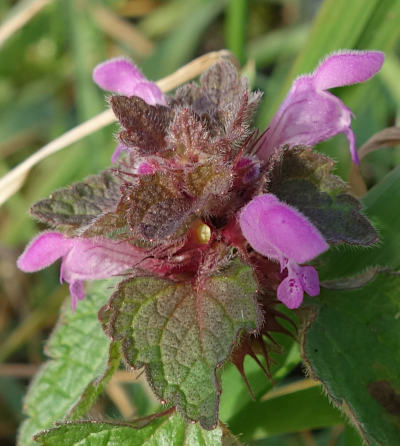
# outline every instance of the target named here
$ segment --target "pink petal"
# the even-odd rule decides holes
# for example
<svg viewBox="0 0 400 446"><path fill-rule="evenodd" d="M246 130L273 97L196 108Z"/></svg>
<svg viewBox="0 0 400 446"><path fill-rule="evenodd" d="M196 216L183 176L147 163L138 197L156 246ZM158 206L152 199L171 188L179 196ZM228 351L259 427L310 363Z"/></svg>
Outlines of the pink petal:
<svg viewBox="0 0 400 446"><path fill-rule="evenodd" d="M351 122L351 112L336 96L324 91L316 91L310 77L300 77L293 85L287 97L272 120L268 129L261 138L257 154L261 159L266 160L277 149L285 145L307 145L312 146L339 133L352 133L350 126ZM352 157L355 161L356 154L355 147L352 147Z"/></svg>
<svg viewBox="0 0 400 446"><path fill-rule="evenodd" d="M156 104L166 105L165 97L159 88L156 84L148 81L144 81L146 82L141 82L136 85L133 90L133 95L138 96L149 104L152 105L158 105Z"/></svg>
<svg viewBox="0 0 400 446"><path fill-rule="evenodd" d="M243 184L247 184L255 180L259 176L260 172L260 163L258 159L250 157L242 157L238 162L235 167L236 171L242 172L242 180Z"/></svg>
<svg viewBox="0 0 400 446"><path fill-rule="evenodd" d="M351 111L336 97L325 90L329 88L365 81L375 74L381 67L384 57L383 53L372 51L348 51L334 54L325 59L311 75L301 76L295 80L288 94L273 118L268 129L264 133L260 139L257 154L260 159L267 160L274 151L285 145L308 145L312 146L339 133L344 133L349 141L352 159L355 163L359 163L356 149L355 138L351 128Z"/></svg>
<svg viewBox="0 0 400 446"><path fill-rule="evenodd" d="M71 300L72 310L75 311L78 299L79 300L83 300L85 296L83 285L83 281L75 281L70 284L69 288L71 297Z"/></svg>
<svg viewBox="0 0 400 446"><path fill-rule="evenodd" d="M46 232L39 235L30 242L17 261L17 265L22 271L29 272L37 271L49 266L50 265L61 257L67 254L71 248L71 239L67 238L62 234L57 232Z"/></svg>
<svg viewBox="0 0 400 446"><path fill-rule="evenodd" d="M320 291L319 279L317 271L313 267L309 266L305 266L301 267L298 267L298 270L297 274L301 284L305 292L311 296L315 296L319 295Z"/></svg>
<svg viewBox="0 0 400 446"><path fill-rule="evenodd" d="M127 96L132 96L134 93L134 89L137 84L146 80L138 68L128 60L123 58L116 58L104 62L96 66L93 72L93 81L97 84L104 90L111 91Z"/></svg>
<svg viewBox="0 0 400 446"><path fill-rule="evenodd" d="M143 162L141 162L137 167L137 174L140 175L147 175L152 174L155 172L155 168L149 163L145 161Z"/></svg>
<svg viewBox="0 0 400 446"><path fill-rule="evenodd" d="M293 277L288 276L281 282L277 290L277 298L283 303L290 309L298 308L302 304L304 294L303 289L300 282L296 276L291 276Z"/></svg>
<svg viewBox="0 0 400 446"><path fill-rule="evenodd" d="M266 194L254 198L243 210L240 215L240 224L243 234L250 244L255 250L263 255L276 259L282 263L282 259L286 258L297 263L303 263L309 261L328 249L329 245L325 241L323 237L317 229L299 211L280 201L272 194Z"/></svg>
<svg viewBox="0 0 400 446"><path fill-rule="evenodd" d="M280 252L266 239L265 235L259 226L259 221L261 209L266 210L273 205L280 203L277 197L272 194L267 194L255 198L244 207L239 217L239 222L243 235L255 250L265 256L279 261L282 263L284 259Z"/></svg>
<svg viewBox="0 0 400 446"><path fill-rule="evenodd" d="M112 154L111 161L113 164L117 162L123 150L124 151L129 152L130 149L124 145L119 143Z"/></svg>
<svg viewBox="0 0 400 446"><path fill-rule="evenodd" d="M314 85L317 90L325 90L341 86L349 85L366 81L376 74L380 70L385 58L384 53L377 51L341 51L327 56L318 66L312 75L314 78Z"/></svg>
<svg viewBox="0 0 400 446"><path fill-rule="evenodd" d="M123 58L116 58L102 63L96 66L93 72L93 81L105 90L110 91L126 96L137 96L151 105L159 104L166 105L165 99L163 94L156 84L146 79L137 67L128 60Z"/></svg>
<svg viewBox="0 0 400 446"><path fill-rule="evenodd" d="M135 247L127 242L118 242L105 238L90 239L72 238L73 247L63 260L61 270L61 277L70 283L79 280L91 280L107 278L121 273L130 268L134 267L144 259L145 255L143 250Z"/></svg>

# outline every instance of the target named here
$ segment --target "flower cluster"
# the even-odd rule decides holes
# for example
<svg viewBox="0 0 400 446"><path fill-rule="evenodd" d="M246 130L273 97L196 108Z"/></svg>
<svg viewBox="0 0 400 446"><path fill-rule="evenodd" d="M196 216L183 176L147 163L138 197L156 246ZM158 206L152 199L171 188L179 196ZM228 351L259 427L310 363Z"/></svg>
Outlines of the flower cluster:
<svg viewBox="0 0 400 446"><path fill-rule="evenodd" d="M383 53L372 51L343 51L327 57L312 74L297 78L271 123L261 136L250 126L261 94L249 92L246 80L240 77L235 67L228 61L219 62L201 77L200 85L190 84L178 89L174 97L164 96L155 83L147 80L134 65L125 59L114 59L97 66L93 73L94 81L102 88L119 94L110 97L110 104L122 126L117 147L112 157L115 167L108 172L107 181L87 181L84 186L95 191L91 207L67 216L62 205L66 194L62 192L33 206L32 212L39 219L55 226L60 232L45 232L31 242L19 259L18 266L25 271L37 271L62 257L61 279L69 282L73 305L84 296L83 281L104 278L130 271L139 274L148 273L178 281L193 280L203 273L210 274L221 266L221 246L235 248L238 255L254 268L255 274L260 276L259 262L276 262L280 267L280 282L271 285L280 301L290 308L297 308L302 303L304 291L311 296L319 295L318 274L313 266L302 266L329 248L329 238L317 216L291 204L296 202L296 190L288 199L272 193L274 182L273 171L292 147L311 146L338 133L344 133L349 141L352 160L358 162L354 136L350 126L351 112L338 98L329 93L328 89L367 80L379 70L383 62ZM73 198L78 207L82 205L82 193ZM118 161L123 151L126 155Z"/></svg>
<svg viewBox="0 0 400 446"><path fill-rule="evenodd" d="M197 421L206 429L214 429L217 423L220 387L218 370L228 359L236 366L247 384L243 360L248 354L268 373L270 342L275 343L272 332L290 333L281 322L286 316L279 304L294 310L302 304L304 295L317 296L320 292L316 258L334 244L369 245L377 241L377 233L361 212L361 205L349 192L347 185L332 173L334 162L311 146L342 132L349 140L352 159L357 162L355 139L350 126L351 112L339 99L327 92L330 88L367 80L379 70L383 61L383 53L348 51L334 54L326 58L313 73L296 79L286 98L267 129L261 134L252 124L262 94L250 91L247 83L230 60L221 60L200 77L199 83L191 83L178 88L173 96L166 96L127 59L115 59L99 65L94 71L94 81L104 89L116 93L109 98L110 105L120 124L117 147L112 157L112 168L56 192L32 206L32 215L52 228L33 239L19 259L18 266L26 272L38 271L61 258L60 279L69 283L73 310L84 295L84 281L122 276L109 301L99 310L99 318L107 335L121 344L122 356L129 367L145 369L150 385L159 399L176 407L188 420ZM259 352L265 356L267 368L258 359Z"/></svg>

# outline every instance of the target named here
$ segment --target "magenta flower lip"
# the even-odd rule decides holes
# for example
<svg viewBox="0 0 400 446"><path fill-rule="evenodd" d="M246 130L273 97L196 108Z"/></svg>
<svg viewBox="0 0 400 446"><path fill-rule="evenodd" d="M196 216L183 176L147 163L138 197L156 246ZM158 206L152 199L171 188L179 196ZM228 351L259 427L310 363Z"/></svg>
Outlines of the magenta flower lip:
<svg viewBox="0 0 400 446"><path fill-rule="evenodd" d="M274 194L265 194L256 197L242 209L239 218L240 227L245 237L254 250L266 257L279 262L282 270L287 269L288 275L279 286L277 294L279 299L290 308L297 308L303 300L303 290L312 295L319 295L319 286L318 275L313 267L300 267L298 264L310 261L329 248L321 233L298 211L292 207L282 202Z"/></svg>
<svg viewBox="0 0 400 446"><path fill-rule="evenodd" d="M377 51L360 51L342 50L326 57L310 75L299 76L293 83L286 97L260 140L257 153L260 159L267 160L274 151L285 145L304 145L313 146L340 133L344 133L349 142L352 161L359 164L354 134L351 128L351 111L344 105L342 101L327 91L332 88L363 82L369 79L379 71L384 61L384 53Z"/></svg>
<svg viewBox="0 0 400 446"><path fill-rule="evenodd" d="M132 267L145 258L145 252L129 243L115 242L104 237L86 239L77 237L69 238L58 232L46 232L39 235L31 241L19 258L17 264L22 271L29 272L37 271L49 266L60 258L62 258L60 273L60 281L65 281L69 283L73 309L76 307L77 300L84 298L83 281L90 280L102 279L117 275Z"/></svg>
<svg viewBox="0 0 400 446"><path fill-rule="evenodd" d="M154 105L159 104L166 105L165 97L159 88L156 84L146 79L135 64L123 57L108 60L96 66L93 71L93 79L95 83L105 90L117 93L126 96L138 96L149 104ZM115 164L123 151L129 152L129 148L122 144L118 144L111 158L111 162Z"/></svg>

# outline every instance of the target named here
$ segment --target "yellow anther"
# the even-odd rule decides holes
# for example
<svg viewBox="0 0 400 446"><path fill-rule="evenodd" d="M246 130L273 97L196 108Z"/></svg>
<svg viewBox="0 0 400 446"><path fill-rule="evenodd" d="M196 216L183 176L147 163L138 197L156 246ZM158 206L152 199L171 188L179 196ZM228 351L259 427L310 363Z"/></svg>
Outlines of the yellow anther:
<svg viewBox="0 0 400 446"><path fill-rule="evenodd" d="M206 224L202 222L199 222L196 228L195 232L198 243L206 244L210 241L211 235L211 231L210 227Z"/></svg>

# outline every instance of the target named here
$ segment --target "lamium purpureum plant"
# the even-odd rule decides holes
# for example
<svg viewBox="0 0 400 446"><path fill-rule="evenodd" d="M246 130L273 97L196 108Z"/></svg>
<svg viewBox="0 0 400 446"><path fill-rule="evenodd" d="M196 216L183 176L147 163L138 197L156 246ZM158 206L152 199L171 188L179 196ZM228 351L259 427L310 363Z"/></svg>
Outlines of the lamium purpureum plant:
<svg viewBox="0 0 400 446"><path fill-rule="evenodd" d="M217 429L221 366L230 361L236 366L247 384L243 363L248 354L261 364L258 354L264 355L269 375L270 345L274 331L293 335L283 321L291 320L281 306L296 310L302 304L305 294L316 298L320 293L318 257L333 245L344 244L370 246L378 241L377 232L361 211L361 205L341 179L333 174L334 161L312 148L318 143L342 132L348 138L352 162L358 163L355 139L351 126L351 112L329 89L366 81L379 71L385 56L376 51L343 51L327 56L312 74L298 77L267 129L261 133L253 127L253 119L262 94L250 91L246 80L230 60L221 60L202 75L199 82L182 86L171 96L164 95L155 84L147 80L133 64L125 59L114 59L97 66L92 77L101 88L115 93L108 100L121 126L111 168L53 194L32 206L32 216L52 229L36 236L18 260L19 269L29 272L41 270L61 258L60 279L69 283L73 310L85 296L84 281L119 276L120 280L109 300L98 312L102 327L112 341L122 345L122 358L129 367L144 370L153 392L163 403L176 410L188 421L197 422L206 430Z"/></svg>

